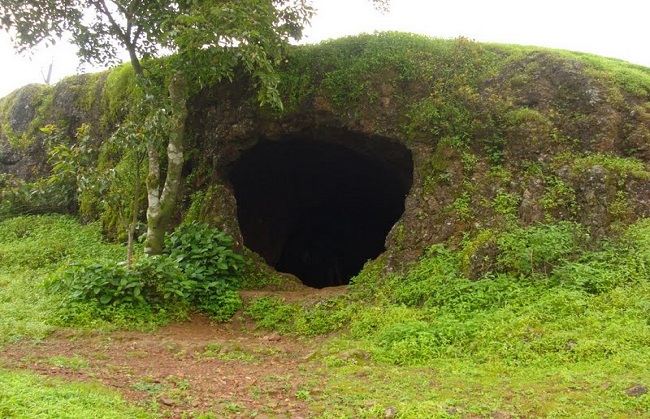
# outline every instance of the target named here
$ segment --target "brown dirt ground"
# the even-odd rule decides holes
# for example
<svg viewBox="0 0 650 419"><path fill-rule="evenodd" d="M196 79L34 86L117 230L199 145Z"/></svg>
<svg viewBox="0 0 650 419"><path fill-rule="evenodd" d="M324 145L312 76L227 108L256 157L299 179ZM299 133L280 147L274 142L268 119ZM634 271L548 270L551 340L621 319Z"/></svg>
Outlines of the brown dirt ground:
<svg viewBox="0 0 650 419"><path fill-rule="evenodd" d="M99 382L115 389L131 402L157 407L166 417L179 417L188 412L214 412L220 417L235 417L256 412L258 418L284 417L299 418L309 416L307 404L300 398L301 385L315 376L308 366L322 339L303 339L257 330L254 325L237 318L229 323L215 323L203 315L195 314L189 321L160 328L154 332L123 331L98 334L61 330L41 341L21 342L5 346L0 354L0 362L5 368L28 369L40 374L59 378L68 381ZM266 295L279 295L287 301L311 301L330 297L345 292L345 286L323 290L307 289L280 292L246 291L243 296L245 300Z"/></svg>

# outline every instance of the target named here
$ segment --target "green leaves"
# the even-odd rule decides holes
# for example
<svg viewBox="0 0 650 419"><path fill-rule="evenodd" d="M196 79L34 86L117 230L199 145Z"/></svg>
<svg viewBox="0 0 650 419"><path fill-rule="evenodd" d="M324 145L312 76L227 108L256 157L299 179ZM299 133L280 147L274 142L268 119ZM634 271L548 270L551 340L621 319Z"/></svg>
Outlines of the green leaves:
<svg viewBox="0 0 650 419"><path fill-rule="evenodd" d="M554 267L564 261L573 253L578 252L580 242L586 234L576 223L565 222L555 224L531 226L526 228L517 227L501 235L498 240L499 249L498 264L503 271L516 275L532 275L536 273L549 274Z"/></svg>
<svg viewBox="0 0 650 419"><path fill-rule="evenodd" d="M98 302L103 305L131 304L136 305L147 304L141 292L145 284L141 277L135 272L126 268L123 264L103 264L94 263L90 264L77 264L60 272L45 286L51 292L64 294L70 302Z"/></svg>
<svg viewBox="0 0 650 419"><path fill-rule="evenodd" d="M300 39L302 30L314 12L306 0L289 1L285 0L250 0L245 2L239 1L215 1L193 2L190 7L168 22L167 42L177 53L171 60L172 66L183 72L188 80L194 81L194 85L190 87L190 92L195 92L205 86L225 80L232 80L236 71L243 71L251 75L257 90L260 103L280 107L281 103L277 89L279 78L275 69L291 39Z"/></svg>
<svg viewBox="0 0 650 419"><path fill-rule="evenodd" d="M233 239L217 229L196 223L179 227L176 231L167 237L167 253L163 255L146 257L138 261L131 269L124 263L79 263L58 272L46 283L46 291L64 296L66 304L83 303L95 304L105 308L128 305L138 308L161 307L176 303L189 304L219 320L229 319L242 304L236 291L239 277L245 263L244 259L232 250Z"/></svg>
<svg viewBox="0 0 650 419"><path fill-rule="evenodd" d="M188 282L192 285L188 290L187 299L203 311L207 312L214 317L222 320L231 316L241 304L239 296L232 293L239 287L238 282L245 263L244 258L233 251L233 239L223 232L203 224L195 223L182 225L166 238L165 251L166 255L177 264L184 273Z"/></svg>

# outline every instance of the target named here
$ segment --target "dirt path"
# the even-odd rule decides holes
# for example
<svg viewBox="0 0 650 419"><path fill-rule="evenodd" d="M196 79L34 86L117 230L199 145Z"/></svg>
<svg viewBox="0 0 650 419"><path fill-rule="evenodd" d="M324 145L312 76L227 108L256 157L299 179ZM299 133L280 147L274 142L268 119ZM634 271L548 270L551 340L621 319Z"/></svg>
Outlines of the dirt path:
<svg viewBox="0 0 650 419"><path fill-rule="evenodd" d="M187 412L214 412L221 417L236 417L256 413L256 418L286 417L299 418L309 416L301 387L307 381L315 378L306 366L318 347L319 340L303 340L255 330L254 326L236 321L226 324L215 324L202 315L195 315L190 321L161 328L155 332L117 332L109 334L81 335L77 332L58 332L40 342L22 342L4 347L0 359L6 368L28 369L40 374L57 377L69 381L98 381L116 389L132 402L156 405L168 417L178 417ZM304 290L280 293L286 300L317 299L343 293L344 289L333 289L328 291ZM265 295L264 291L248 292L245 299Z"/></svg>

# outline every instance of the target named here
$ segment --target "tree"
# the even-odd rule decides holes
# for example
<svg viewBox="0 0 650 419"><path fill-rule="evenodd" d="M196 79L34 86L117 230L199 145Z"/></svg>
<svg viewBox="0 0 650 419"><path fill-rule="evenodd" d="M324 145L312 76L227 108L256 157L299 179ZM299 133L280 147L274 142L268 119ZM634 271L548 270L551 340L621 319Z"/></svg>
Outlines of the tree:
<svg viewBox="0 0 650 419"><path fill-rule="evenodd" d="M281 106L277 88L278 76L275 70L290 40L299 39L313 12L309 0L184 0L178 1L146 0L4 0L0 5L0 27L10 33L18 50L24 51L40 44L53 44L66 35L77 48L80 59L85 62L107 64L119 62L120 51L126 51L142 88L153 94L144 62L149 58L174 53L167 61L169 113L156 120L167 125L168 138L166 146L167 167L165 181L161 181L161 161L158 143L151 141L147 145L148 165L147 188L148 196L146 253L155 254L162 252L164 235L176 205L183 165L188 96L206 85L232 79L237 71L247 71L255 82L260 102Z"/></svg>

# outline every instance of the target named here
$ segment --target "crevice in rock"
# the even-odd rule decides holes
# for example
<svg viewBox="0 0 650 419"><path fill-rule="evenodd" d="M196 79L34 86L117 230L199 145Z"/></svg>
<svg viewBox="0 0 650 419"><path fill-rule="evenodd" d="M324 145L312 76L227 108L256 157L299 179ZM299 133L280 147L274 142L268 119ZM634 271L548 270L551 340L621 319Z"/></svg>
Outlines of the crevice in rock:
<svg viewBox="0 0 650 419"><path fill-rule="evenodd" d="M359 272L367 260L375 258L384 251L384 243L388 232L404 211L404 202L412 183L413 164L410 151L400 144L378 137L369 137L341 131L283 138L278 140L262 140L243 154L230 170L230 179L236 196L238 218L245 245L263 257L268 264L279 271L293 274L306 285L317 288L347 284L351 278Z"/></svg>

